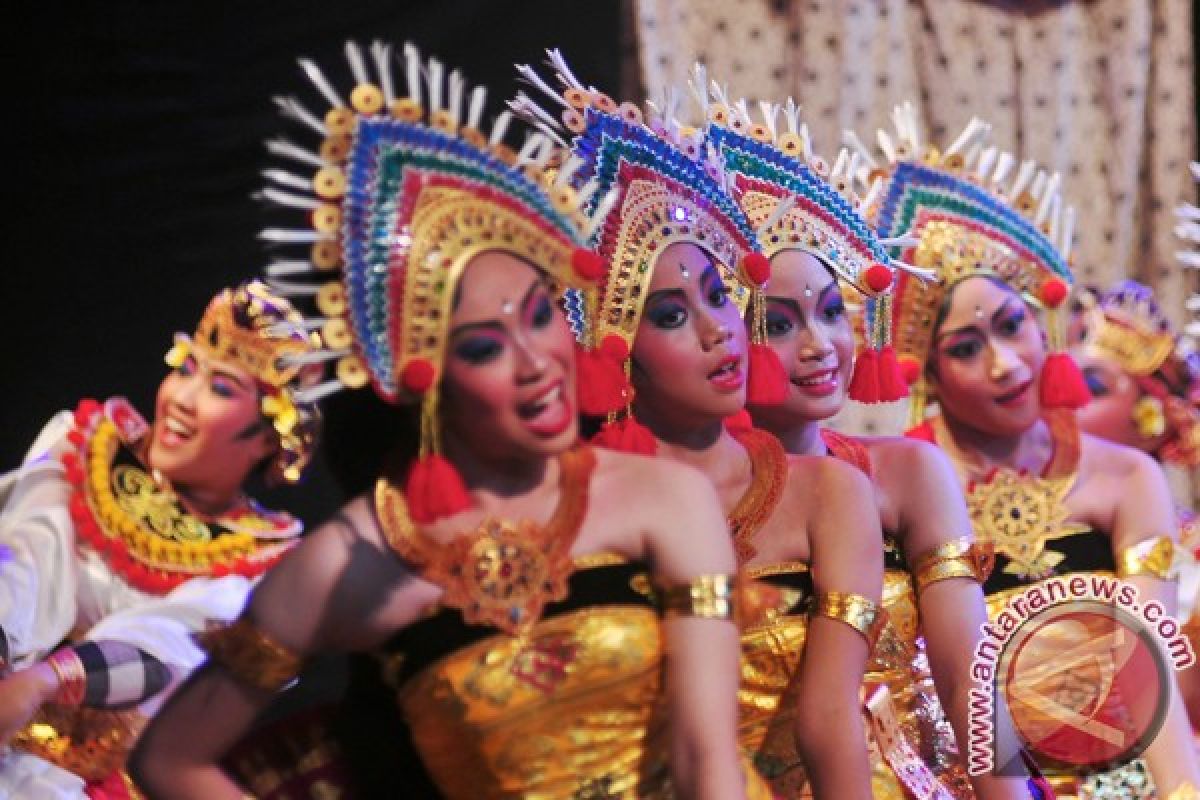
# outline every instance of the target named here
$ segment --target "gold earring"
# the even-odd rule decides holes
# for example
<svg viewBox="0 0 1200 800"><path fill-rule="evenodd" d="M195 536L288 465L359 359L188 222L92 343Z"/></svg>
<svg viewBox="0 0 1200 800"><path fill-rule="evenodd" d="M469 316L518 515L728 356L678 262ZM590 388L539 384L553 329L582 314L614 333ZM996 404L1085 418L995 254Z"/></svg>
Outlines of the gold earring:
<svg viewBox="0 0 1200 800"><path fill-rule="evenodd" d="M1144 438L1154 438L1163 434L1166 429L1166 421L1162 401L1152 395L1142 395L1134 405L1131 414L1137 432Z"/></svg>

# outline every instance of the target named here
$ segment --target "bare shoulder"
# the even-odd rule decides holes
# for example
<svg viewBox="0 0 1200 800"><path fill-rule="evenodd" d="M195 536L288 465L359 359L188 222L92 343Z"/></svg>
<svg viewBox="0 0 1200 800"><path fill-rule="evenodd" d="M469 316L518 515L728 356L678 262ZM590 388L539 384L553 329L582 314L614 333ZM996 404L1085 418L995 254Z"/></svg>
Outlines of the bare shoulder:
<svg viewBox="0 0 1200 800"><path fill-rule="evenodd" d="M1151 456L1137 449L1109 441L1089 434L1081 434L1081 472L1101 477L1125 479L1138 477L1161 476L1161 467Z"/></svg>
<svg viewBox="0 0 1200 800"><path fill-rule="evenodd" d="M850 497L860 497L873 498L873 489L869 478L859 469L838 459L824 456L790 455L788 480L786 492L789 500L800 500L816 503L827 503Z"/></svg>
<svg viewBox="0 0 1200 800"><path fill-rule="evenodd" d="M922 484L932 477L940 479L946 476L954 477L952 464L946 453L934 444L925 441L901 437L874 437L863 440L869 450L873 466L880 479L890 485L902 487Z"/></svg>
<svg viewBox="0 0 1200 800"><path fill-rule="evenodd" d="M616 492L630 503L647 502L660 506L675 507L686 506L691 498L712 496L713 490L709 481L700 471L688 465L667 459L624 453L596 447L597 468L596 479L604 490Z"/></svg>

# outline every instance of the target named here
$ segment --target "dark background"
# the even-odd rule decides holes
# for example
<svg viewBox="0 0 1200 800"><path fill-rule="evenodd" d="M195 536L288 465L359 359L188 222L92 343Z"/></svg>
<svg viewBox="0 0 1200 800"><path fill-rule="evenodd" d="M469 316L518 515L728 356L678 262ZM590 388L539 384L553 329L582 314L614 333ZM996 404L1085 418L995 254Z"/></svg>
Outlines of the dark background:
<svg viewBox="0 0 1200 800"><path fill-rule="evenodd" d="M561 46L581 78L616 95L619 75L620 2L487 2L480 0L409 2L373 0L215 3L108 0L102 3L47 2L15 12L0 61L6 82L5 239L10 254L1 268L0 472L17 465L48 416L85 398L125 394L148 416L165 367L162 358L175 331L192 332L214 291L260 273L268 258L255 233L269 221L266 209L251 197L269 160L261 142L280 133L315 150L317 136L277 115L271 96L296 93L318 114L326 107L295 63L298 56L312 57L345 96L353 84L342 50L345 39L415 42L421 50L463 70L469 83L489 86L489 120L515 90L513 62L541 63L545 46ZM279 489L265 496L316 523L341 499L320 463L300 489ZM398 91L403 91L402 70L394 70Z"/></svg>

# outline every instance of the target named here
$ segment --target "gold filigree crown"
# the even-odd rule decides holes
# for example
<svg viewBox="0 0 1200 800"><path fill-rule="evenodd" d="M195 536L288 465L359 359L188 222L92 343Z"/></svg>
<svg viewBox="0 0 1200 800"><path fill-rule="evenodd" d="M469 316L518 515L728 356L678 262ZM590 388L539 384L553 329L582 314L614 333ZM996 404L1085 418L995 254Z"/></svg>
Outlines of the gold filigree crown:
<svg viewBox="0 0 1200 800"><path fill-rule="evenodd" d="M1148 288L1133 282L1123 282L1102 295L1086 313L1084 347L1088 352L1114 362L1131 375L1142 377L1151 375L1162 367L1175 351L1177 338L1169 322L1163 314Z"/></svg>
<svg viewBox="0 0 1200 800"><path fill-rule="evenodd" d="M437 59L423 60L413 44L405 44L402 59L407 95L393 85L391 45L374 42L367 57L358 45L348 41L345 52L356 83L347 101L312 61L300 60L306 75L330 107L322 117L310 112L294 97L276 99L284 115L303 124L323 138L316 152L280 139L267 143L271 153L316 169L311 178L276 168L263 173L272 184L262 195L274 203L308 212L311 226L303 229L267 229L260 236L271 243L307 247L306 259L279 259L266 268L272 285L289 294L314 296L326 345L325 358L335 364L330 380L308 393L312 398L371 383L380 396L391 403L429 396L439 382L456 284L470 259L488 250L504 251L533 263L561 285L582 285L579 248L591 228L582 207L590 197L572 187L572 166L562 165L560 149L543 135L529 135L518 152L503 143L512 115L502 112L486 135L481 127L487 91L469 87L457 70L448 72Z"/></svg>
<svg viewBox="0 0 1200 800"><path fill-rule="evenodd" d="M172 367L179 367L193 349L212 359L239 366L253 377L261 393L260 410L279 438L280 449L271 466L268 478L291 483L296 483L313 455L320 428L320 414L315 402L298 399L305 389L319 379L320 368L312 363L322 344L319 336L306 330L303 319L287 300L273 293L266 284L254 279L232 289L224 289L211 300L192 337L178 333L165 361Z"/></svg>
<svg viewBox="0 0 1200 800"><path fill-rule="evenodd" d="M271 392L287 387L301 372L303 365L297 358L321 346L320 336L305 333L302 318L286 300L273 294L265 284L259 281L251 281L232 289L226 289L213 298L202 317L192 338L193 345L214 359L239 365Z"/></svg>

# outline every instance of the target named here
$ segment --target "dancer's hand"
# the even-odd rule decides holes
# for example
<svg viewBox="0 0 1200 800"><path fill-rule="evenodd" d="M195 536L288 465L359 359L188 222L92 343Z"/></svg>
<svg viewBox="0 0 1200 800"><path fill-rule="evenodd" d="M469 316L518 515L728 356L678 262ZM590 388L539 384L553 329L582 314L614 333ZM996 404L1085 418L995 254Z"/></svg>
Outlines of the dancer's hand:
<svg viewBox="0 0 1200 800"><path fill-rule="evenodd" d="M24 727L42 706L53 697L58 685L57 677L52 669L44 664L38 664L27 669L16 672L0 680L0 746L6 745L16 733Z"/></svg>

